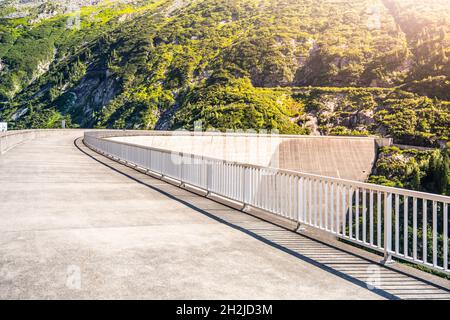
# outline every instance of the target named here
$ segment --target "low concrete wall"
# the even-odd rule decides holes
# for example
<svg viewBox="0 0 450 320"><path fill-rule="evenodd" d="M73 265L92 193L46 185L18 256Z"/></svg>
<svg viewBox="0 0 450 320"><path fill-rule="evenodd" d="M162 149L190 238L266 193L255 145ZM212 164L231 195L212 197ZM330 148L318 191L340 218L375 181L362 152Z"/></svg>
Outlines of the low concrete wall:
<svg viewBox="0 0 450 320"><path fill-rule="evenodd" d="M27 141L33 140L33 139L65 134L72 134L75 132L79 132L81 137L85 130L77 129L40 129L35 130L25 130L9 131L0 133L0 155L5 153L16 146Z"/></svg>
<svg viewBox="0 0 450 320"><path fill-rule="evenodd" d="M355 137L330 137L267 135L205 133L205 134L168 133L158 134L139 134L135 132L127 132L118 137L119 132L114 132L112 140L178 152L189 153L231 161L291 170L325 176L357 181L366 181L371 172L377 157L377 150L380 146L391 145L391 139L381 139L370 137L365 138Z"/></svg>

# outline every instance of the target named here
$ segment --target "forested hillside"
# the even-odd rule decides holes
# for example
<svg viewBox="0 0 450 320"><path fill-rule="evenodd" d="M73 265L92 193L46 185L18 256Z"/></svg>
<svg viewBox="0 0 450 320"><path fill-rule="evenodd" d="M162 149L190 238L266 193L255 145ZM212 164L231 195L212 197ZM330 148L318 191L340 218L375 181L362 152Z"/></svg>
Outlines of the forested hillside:
<svg viewBox="0 0 450 320"><path fill-rule="evenodd" d="M393 138L396 143L441 148L442 150L419 151L388 148L382 149L370 182L446 194L450 191L450 161L448 143L450 124L450 0L104 0L0 0L0 121L7 121L11 129L60 127L63 119L69 127L148 129L193 129L197 121L201 121L203 129L240 129L277 130L282 133L337 135L379 135Z"/></svg>
<svg viewBox="0 0 450 320"><path fill-rule="evenodd" d="M392 136L400 142L410 141L416 144L432 146L444 143L449 136L450 48L450 0L419 1L415 0L215 0L83 1L21 1L7 0L0 3L0 119L9 121L12 128L55 127L64 118L69 126L154 129L192 128L195 120L203 120L205 128L276 129L284 133L341 134L377 134Z"/></svg>

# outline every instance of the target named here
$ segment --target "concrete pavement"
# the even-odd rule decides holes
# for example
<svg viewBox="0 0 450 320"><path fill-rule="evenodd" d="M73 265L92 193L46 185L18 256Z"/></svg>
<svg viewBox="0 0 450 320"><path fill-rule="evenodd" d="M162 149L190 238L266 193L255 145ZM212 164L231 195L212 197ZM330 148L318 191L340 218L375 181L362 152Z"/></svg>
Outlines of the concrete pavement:
<svg viewBox="0 0 450 320"><path fill-rule="evenodd" d="M450 298L450 294L446 291L403 274L376 265L356 256L286 230L132 170L94 153L79 143L78 148L73 144L79 133L67 136L42 138L22 144L0 157L0 298L5 299L199 299L323 299ZM369 290L367 285L375 282L380 289Z"/></svg>

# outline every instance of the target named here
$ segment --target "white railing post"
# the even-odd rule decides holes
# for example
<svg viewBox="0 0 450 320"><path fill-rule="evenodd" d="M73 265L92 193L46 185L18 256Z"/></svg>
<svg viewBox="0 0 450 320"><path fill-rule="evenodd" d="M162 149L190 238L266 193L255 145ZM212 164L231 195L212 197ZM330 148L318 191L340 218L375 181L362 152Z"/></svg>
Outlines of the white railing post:
<svg viewBox="0 0 450 320"><path fill-rule="evenodd" d="M443 209L444 214L443 215L443 241L444 245L443 252L443 265L444 271L448 271L449 270L448 263L448 217L448 206L445 202Z"/></svg>
<svg viewBox="0 0 450 320"><path fill-rule="evenodd" d="M206 190L208 194L210 194L212 189L212 165L211 161L207 161L202 158L202 160L206 165L206 181L207 185Z"/></svg>
<svg viewBox="0 0 450 320"><path fill-rule="evenodd" d="M393 263L392 256L392 199L392 193L388 192L385 192L384 211L384 258L383 263L388 264Z"/></svg>
<svg viewBox="0 0 450 320"><path fill-rule="evenodd" d="M185 163L184 159L184 155L183 153L179 153L179 157L180 169L179 173L180 175L180 182L181 186L185 186L185 176L184 178L185 171L186 171L184 167ZM190 174L189 170L187 170ZM192 161L189 162L192 163Z"/></svg>
<svg viewBox="0 0 450 320"><path fill-rule="evenodd" d="M242 172L241 174L243 182L242 183L242 197L243 201L244 209L248 206L249 199L248 194L248 190L250 185L250 181L247 181L250 179L247 179L247 169L244 165L242 168Z"/></svg>

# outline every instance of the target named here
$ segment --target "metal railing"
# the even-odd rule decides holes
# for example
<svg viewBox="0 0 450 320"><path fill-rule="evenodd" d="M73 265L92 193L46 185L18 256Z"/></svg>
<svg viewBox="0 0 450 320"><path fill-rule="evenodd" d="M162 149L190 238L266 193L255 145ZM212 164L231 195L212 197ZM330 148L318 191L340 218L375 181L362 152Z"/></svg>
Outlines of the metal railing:
<svg viewBox="0 0 450 320"><path fill-rule="evenodd" d="M301 224L317 228L353 243L384 253L386 263L393 257L449 274L448 249L449 245L448 232L449 221L448 210L450 197L333 178L234 162L191 154L176 152L104 139L108 134L86 132L84 140L85 144L96 151L180 182L241 203L245 206L261 209Z"/></svg>

